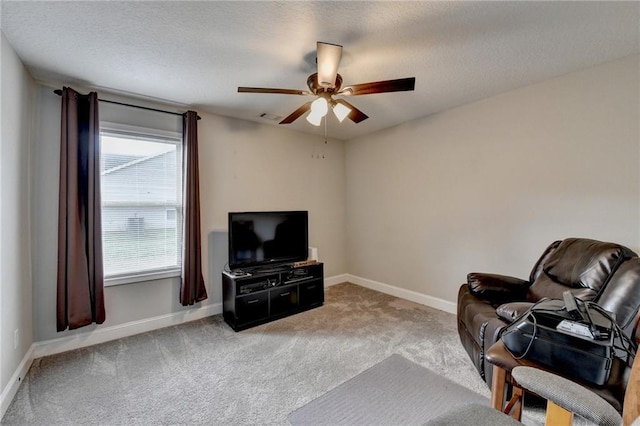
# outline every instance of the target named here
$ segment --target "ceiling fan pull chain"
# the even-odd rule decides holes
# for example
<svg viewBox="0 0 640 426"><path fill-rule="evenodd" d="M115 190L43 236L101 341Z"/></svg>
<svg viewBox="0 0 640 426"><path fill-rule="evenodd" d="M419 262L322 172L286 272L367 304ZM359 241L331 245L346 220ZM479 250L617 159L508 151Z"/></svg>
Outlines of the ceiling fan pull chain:
<svg viewBox="0 0 640 426"><path fill-rule="evenodd" d="M322 159L325 159L325 155L327 143L327 125L328 119L326 115L324 118L324 125L325 123L324 130L324 145L322 151Z"/></svg>

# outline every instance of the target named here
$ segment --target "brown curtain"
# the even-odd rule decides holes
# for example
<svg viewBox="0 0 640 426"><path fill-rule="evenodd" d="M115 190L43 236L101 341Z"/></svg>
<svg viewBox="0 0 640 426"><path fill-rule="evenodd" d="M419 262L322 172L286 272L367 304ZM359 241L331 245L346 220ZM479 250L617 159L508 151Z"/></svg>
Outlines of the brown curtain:
<svg viewBox="0 0 640 426"><path fill-rule="evenodd" d="M103 263L101 225L99 131L98 96L95 92L85 95L80 95L72 89L65 87L62 95L60 170L57 297L57 330L74 329L88 325L94 322L100 324L105 321Z"/></svg>
<svg viewBox="0 0 640 426"><path fill-rule="evenodd" d="M183 220L183 256L180 295L180 302L183 306L192 305L208 298L202 273L201 246L200 217L199 182L198 153L197 124L197 113L189 110L183 117L183 209L184 213Z"/></svg>

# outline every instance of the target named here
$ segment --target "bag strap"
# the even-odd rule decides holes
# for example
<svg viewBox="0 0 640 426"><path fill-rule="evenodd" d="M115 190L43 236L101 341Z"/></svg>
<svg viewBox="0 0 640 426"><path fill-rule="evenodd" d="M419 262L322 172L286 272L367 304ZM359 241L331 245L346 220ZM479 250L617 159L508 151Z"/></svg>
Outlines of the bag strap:
<svg viewBox="0 0 640 426"><path fill-rule="evenodd" d="M614 334L614 342L613 347L622 351L626 354L626 364L631 367L635 358L637 351L638 345L633 339L626 335L622 329L608 311L607 311L599 305L593 302L583 302L588 313L588 309L590 308L597 311L612 323L612 331ZM620 340L621 346L617 346L615 343L616 340Z"/></svg>
<svg viewBox="0 0 640 426"><path fill-rule="evenodd" d="M551 299L547 298L542 298L531 306L511 323L508 328L504 330L503 334L507 334L511 332L515 331L519 322L529 316L531 317L531 321L533 325L533 330L531 338L524 352L520 355L515 354L504 344L505 348L515 359L519 360L525 358L529 352L537 336L538 328L537 322L537 318L532 314L536 307L540 304Z"/></svg>

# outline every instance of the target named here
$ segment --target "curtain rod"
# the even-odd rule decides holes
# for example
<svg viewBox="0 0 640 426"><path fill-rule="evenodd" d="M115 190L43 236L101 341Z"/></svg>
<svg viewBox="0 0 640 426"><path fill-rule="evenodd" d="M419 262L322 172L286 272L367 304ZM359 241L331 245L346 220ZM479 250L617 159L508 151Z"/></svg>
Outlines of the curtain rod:
<svg viewBox="0 0 640 426"><path fill-rule="evenodd" d="M184 113L180 113L153 108L136 105L130 104L114 101L102 99L98 99L100 102L104 102L114 104L130 107L146 110L158 112L175 115L183 117ZM53 92L62 97L62 90L57 89ZM199 120L202 118L198 115L197 118Z"/></svg>

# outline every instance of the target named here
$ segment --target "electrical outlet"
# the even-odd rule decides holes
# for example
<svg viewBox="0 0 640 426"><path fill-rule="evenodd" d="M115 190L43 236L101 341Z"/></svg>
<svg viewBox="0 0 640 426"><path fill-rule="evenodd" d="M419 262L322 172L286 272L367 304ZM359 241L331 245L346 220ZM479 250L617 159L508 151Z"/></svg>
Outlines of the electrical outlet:
<svg viewBox="0 0 640 426"><path fill-rule="evenodd" d="M14 350L18 348L19 338L19 329L15 329L14 332Z"/></svg>

